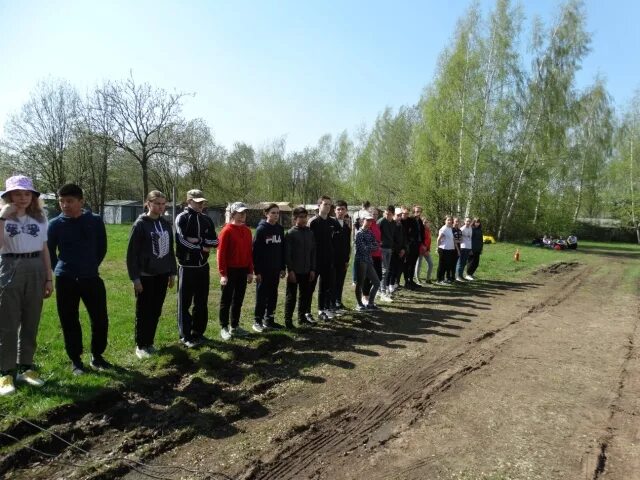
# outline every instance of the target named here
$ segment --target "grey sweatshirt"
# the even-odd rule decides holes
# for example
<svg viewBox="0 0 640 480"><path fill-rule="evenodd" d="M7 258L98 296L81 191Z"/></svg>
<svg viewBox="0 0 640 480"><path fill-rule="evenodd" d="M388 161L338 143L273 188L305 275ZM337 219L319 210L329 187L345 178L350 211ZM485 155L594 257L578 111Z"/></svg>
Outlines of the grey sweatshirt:
<svg viewBox="0 0 640 480"><path fill-rule="evenodd" d="M314 234L309 227L300 228L294 225L287 233L285 237L285 261L288 271L296 273L305 274L311 271L316 271L316 247Z"/></svg>

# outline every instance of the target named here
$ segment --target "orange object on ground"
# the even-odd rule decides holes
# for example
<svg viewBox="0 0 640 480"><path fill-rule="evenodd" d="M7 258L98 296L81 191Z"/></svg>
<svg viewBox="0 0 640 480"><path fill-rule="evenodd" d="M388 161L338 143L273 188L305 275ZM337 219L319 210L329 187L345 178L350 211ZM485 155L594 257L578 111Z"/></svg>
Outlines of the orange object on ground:
<svg viewBox="0 0 640 480"><path fill-rule="evenodd" d="M514 261L518 262L519 260L520 262L520 254L519 249L516 249L515 253L514 254Z"/></svg>

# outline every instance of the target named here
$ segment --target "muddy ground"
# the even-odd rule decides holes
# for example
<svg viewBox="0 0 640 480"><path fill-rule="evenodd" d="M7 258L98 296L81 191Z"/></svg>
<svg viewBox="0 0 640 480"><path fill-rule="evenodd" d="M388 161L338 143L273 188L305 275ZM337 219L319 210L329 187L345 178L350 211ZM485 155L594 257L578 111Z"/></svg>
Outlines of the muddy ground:
<svg viewBox="0 0 640 480"><path fill-rule="evenodd" d="M141 379L131 391L108 391L90 403L60 408L39 424L60 437L34 433L35 427L22 422L4 433L0 445L13 445L11 452L0 458L0 477L15 479L206 479L528 479L640 479L640 279L630 269L640 261L640 254L594 252L562 256L563 262L541 270L519 282L480 281L463 287L429 287L420 292L402 292L400 300L376 315L346 316L331 324L298 333L293 340L277 334L258 349L239 344L215 345L232 353L235 362L225 362L205 346L195 364L176 347L171 351L176 368L161 378Z"/></svg>

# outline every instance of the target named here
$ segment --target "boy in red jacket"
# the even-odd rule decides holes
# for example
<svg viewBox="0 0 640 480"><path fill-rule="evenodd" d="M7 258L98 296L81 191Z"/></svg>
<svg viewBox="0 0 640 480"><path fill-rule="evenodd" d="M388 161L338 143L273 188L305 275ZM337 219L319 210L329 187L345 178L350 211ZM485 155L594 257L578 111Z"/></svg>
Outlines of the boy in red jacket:
<svg viewBox="0 0 640 480"><path fill-rule="evenodd" d="M234 335L241 336L248 334L238 326L247 283L253 282L252 235L250 229L245 225L247 208L242 202L235 202L230 207L231 221L223 227L218 238L219 242L217 254L218 266L222 295L220 303L219 317L221 325L221 336L223 340L230 340ZM231 324L229 327L229 315L231 309Z"/></svg>

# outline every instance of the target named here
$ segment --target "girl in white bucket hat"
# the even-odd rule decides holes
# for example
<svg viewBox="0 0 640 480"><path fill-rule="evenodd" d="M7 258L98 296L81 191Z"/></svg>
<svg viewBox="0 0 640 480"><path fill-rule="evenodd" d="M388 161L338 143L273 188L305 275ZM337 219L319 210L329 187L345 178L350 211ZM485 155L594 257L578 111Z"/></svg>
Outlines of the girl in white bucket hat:
<svg viewBox="0 0 640 480"><path fill-rule="evenodd" d="M40 386L44 383L33 367L33 358L35 353L37 333L41 314L43 299L50 297L53 291L52 274L47 243L47 221L39 200L40 193L33 187L32 180L26 176L18 175L6 179L4 191L0 192L2 203L0 211L0 396L15 392L14 380L36 386Z"/></svg>

